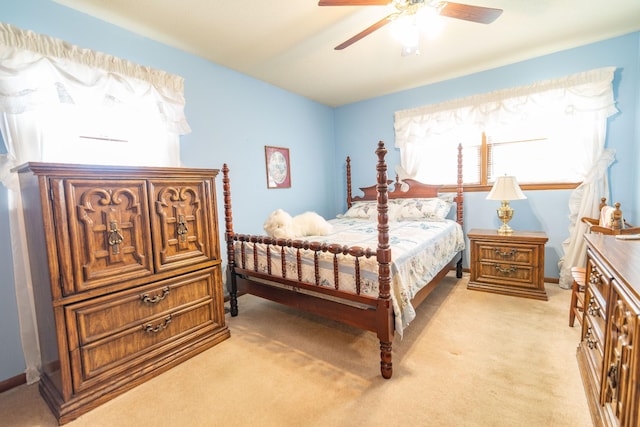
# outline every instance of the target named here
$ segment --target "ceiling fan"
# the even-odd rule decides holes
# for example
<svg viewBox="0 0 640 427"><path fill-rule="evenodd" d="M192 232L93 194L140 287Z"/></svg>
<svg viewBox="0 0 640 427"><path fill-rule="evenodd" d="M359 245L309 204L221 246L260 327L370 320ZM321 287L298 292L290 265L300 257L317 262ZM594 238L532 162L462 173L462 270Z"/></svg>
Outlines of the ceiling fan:
<svg viewBox="0 0 640 427"><path fill-rule="evenodd" d="M501 9L483 7L453 2L432 0L320 0L318 6L385 6L393 3L398 12L392 13L334 48L336 50L341 50L351 45L396 19L404 16L416 14L421 8L426 7L434 8L439 15L467 21L485 24L489 24L496 20L502 13Z"/></svg>

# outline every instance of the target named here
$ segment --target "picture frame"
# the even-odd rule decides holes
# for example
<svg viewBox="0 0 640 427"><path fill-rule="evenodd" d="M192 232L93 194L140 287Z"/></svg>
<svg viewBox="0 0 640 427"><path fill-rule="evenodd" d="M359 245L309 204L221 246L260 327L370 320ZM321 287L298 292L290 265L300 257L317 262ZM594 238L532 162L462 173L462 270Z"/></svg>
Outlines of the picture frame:
<svg viewBox="0 0 640 427"><path fill-rule="evenodd" d="M290 161L289 150L288 148L269 146L265 146L265 162L267 178L267 188L290 188L291 186Z"/></svg>

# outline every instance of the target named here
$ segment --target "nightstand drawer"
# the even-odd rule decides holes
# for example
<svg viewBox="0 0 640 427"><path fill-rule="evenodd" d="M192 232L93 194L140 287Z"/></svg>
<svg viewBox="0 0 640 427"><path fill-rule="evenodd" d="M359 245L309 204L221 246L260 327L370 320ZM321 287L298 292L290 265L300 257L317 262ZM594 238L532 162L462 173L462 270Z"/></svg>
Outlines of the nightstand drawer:
<svg viewBox="0 0 640 427"><path fill-rule="evenodd" d="M509 283L515 286L535 287L537 283L534 283L535 276L535 272L532 266L505 263L487 262L481 261L480 266L479 273L475 280L479 282L498 283Z"/></svg>
<svg viewBox="0 0 640 427"><path fill-rule="evenodd" d="M499 245L491 243L478 243L478 249L480 260L485 261L510 262L529 265L533 265L537 258L537 246L525 245Z"/></svg>

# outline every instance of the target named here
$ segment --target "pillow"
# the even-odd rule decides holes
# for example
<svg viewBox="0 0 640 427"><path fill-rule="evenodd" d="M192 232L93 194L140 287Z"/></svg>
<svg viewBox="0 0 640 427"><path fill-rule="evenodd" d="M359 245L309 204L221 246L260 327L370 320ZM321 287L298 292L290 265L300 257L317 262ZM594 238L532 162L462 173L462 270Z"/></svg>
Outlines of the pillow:
<svg viewBox="0 0 640 427"><path fill-rule="evenodd" d="M353 203L351 208L343 215L338 215L339 218L352 218L365 219L373 221L377 221L377 201L360 201ZM388 221L395 221L397 218L400 210L400 206L389 199L387 215L388 213Z"/></svg>
<svg viewBox="0 0 640 427"><path fill-rule="evenodd" d="M437 198L428 198L420 199L416 198L412 199L404 199L400 200L400 210L398 220L416 220L439 221L443 221L447 216L451 209L452 203L436 197Z"/></svg>
<svg viewBox="0 0 640 427"><path fill-rule="evenodd" d="M370 219L376 219L377 213L377 203L373 201L361 201L359 202L354 202L344 215L340 215L339 217L349 218Z"/></svg>

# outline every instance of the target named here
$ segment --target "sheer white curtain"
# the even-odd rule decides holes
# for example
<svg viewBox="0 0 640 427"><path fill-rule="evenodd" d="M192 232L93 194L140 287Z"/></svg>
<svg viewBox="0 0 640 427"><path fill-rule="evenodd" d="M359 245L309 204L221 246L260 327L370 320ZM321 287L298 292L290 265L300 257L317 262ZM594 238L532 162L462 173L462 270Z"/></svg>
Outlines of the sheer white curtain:
<svg viewBox="0 0 640 427"><path fill-rule="evenodd" d="M478 135L483 131L490 132L503 126L521 122L556 123L560 120L564 129L569 130L581 148L574 154L581 157L583 182L572 194L570 202L570 219L569 238L563 243L564 255L560 261L560 285L565 288L571 287L570 268L583 263L585 249L582 237L584 231L576 219L582 216L594 216L600 198L608 195L607 169L613 160L614 153L604 148L607 118L617 112L612 87L615 67L607 67L525 86L487 93L395 113L396 146L401 149L400 177L414 177L421 159L417 154L421 145L434 143L438 144L454 142L468 143L470 133Z"/></svg>
<svg viewBox="0 0 640 427"><path fill-rule="evenodd" d="M9 190L9 211L13 263L22 345L25 358L27 383L38 381L40 364L37 332L32 287L18 179L11 169L27 161L42 161L45 146L61 136L52 134L50 115L64 106L73 105L79 110L101 107L127 108L146 117L154 117L155 123L160 123L170 143L161 147L171 154L164 156L164 166L179 166L179 135L191 132L184 114L183 78L139 65L101 53L71 45L63 41L0 23L0 130L7 149L7 154L0 154L0 180ZM123 152L122 161L130 165L131 158ZM145 166L146 157L140 156L135 160ZM151 141L149 152L160 148Z"/></svg>

